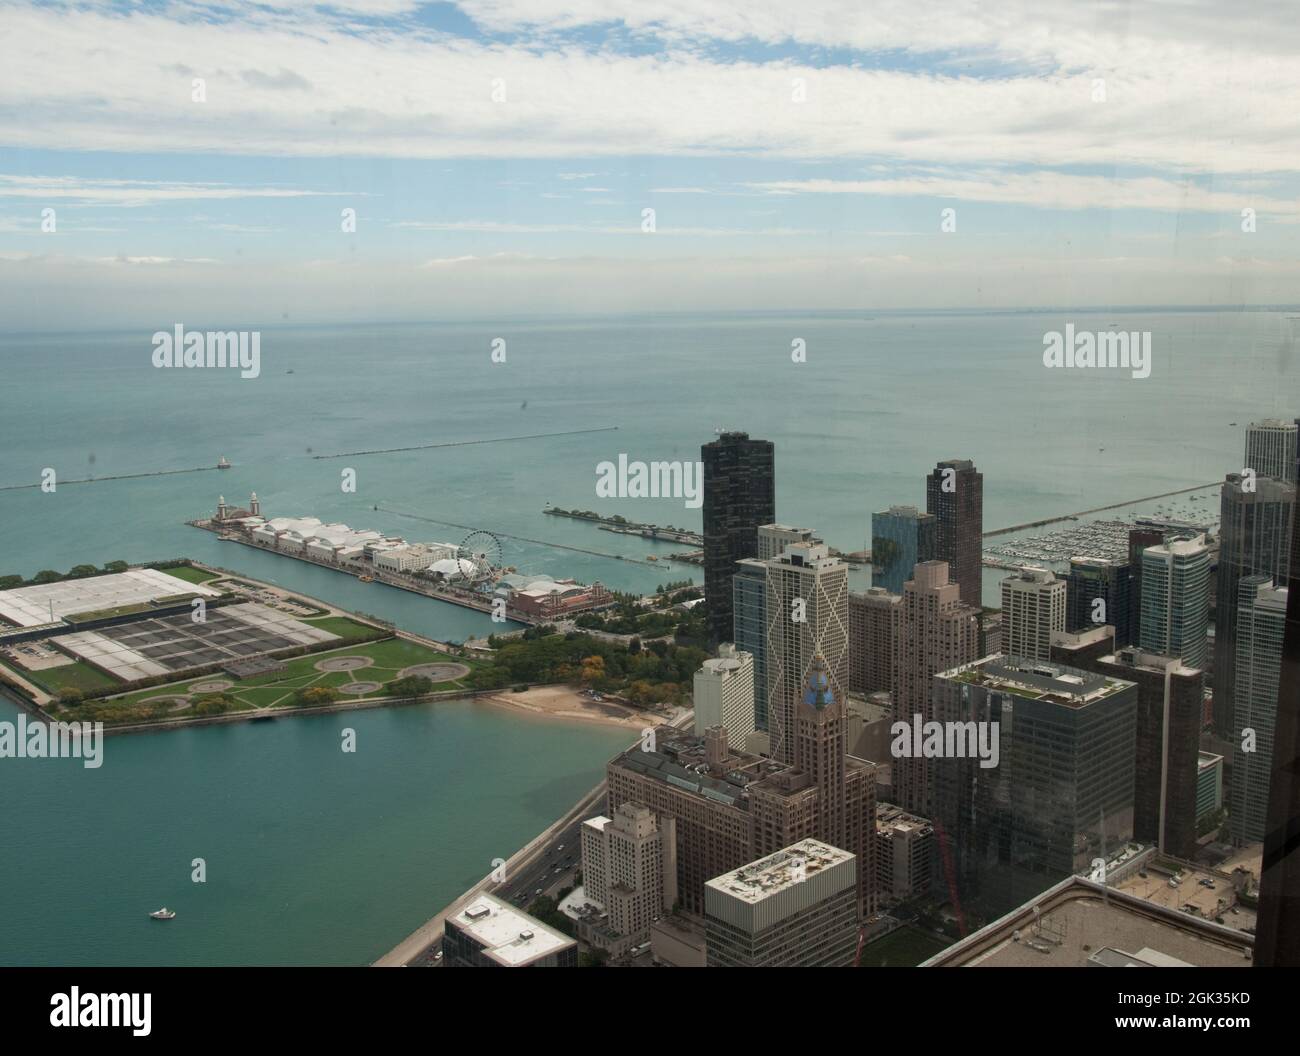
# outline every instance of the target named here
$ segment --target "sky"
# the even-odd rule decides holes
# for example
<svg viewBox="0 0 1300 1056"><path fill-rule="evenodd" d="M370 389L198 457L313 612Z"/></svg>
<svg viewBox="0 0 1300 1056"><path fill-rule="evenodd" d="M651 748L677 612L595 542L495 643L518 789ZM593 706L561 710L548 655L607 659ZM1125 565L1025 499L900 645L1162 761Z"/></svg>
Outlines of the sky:
<svg viewBox="0 0 1300 1056"><path fill-rule="evenodd" d="M274 322L403 321L627 312L1295 304L1300 273L1300 22L1286 3L909 0L466 0L451 4L403 0L28 3L0 0L0 329L23 331L166 325L176 318L223 327Z"/></svg>

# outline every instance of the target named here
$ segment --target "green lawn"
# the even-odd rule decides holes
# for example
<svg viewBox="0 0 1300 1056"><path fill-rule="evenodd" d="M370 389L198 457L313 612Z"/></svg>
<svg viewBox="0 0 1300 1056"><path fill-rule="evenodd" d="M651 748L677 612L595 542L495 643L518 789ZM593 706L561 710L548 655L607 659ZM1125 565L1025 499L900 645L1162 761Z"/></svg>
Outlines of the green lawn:
<svg viewBox="0 0 1300 1056"><path fill-rule="evenodd" d="M911 925L906 925L863 947L859 967L915 967L952 944Z"/></svg>
<svg viewBox="0 0 1300 1056"><path fill-rule="evenodd" d="M335 616L315 618L303 618L301 622L314 626L347 640L353 640L374 634L375 628L347 617Z"/></svg>
<svg viewBox="0 0 1300 1056"><path fill-rule="evenodd" d="M29 680L56 694L63 688L76 688L85 691L111 687L118 684L114 679L81 661L75 661L71 664L40 670L22 672Z"/></svg>
<svg viewBox="0 0 1300 1056"><path fill-rule="evenodd" d="M184 566L174 568L162 569L166 574L195 584L202 584L215 579L221 578L220 574L210 572L197 568Z"/></svg>

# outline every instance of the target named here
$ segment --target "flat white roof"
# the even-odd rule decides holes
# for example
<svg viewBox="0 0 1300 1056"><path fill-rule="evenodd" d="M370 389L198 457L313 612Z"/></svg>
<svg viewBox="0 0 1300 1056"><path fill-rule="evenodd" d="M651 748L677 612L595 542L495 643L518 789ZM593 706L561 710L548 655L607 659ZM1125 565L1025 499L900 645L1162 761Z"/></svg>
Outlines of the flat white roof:
<svg viewBox="0 0 1300 1056"><path fill-rule="evenodd" d="M517 966L550 954L571 944L573 940L489 894L481 894L474 899L452 918L458 927L484 946L487 954L507 966Z"/></svg>
<svg viewBox="0 0 1300 1056"><path fill-rule="evenodd" d="M851 853L814 839L805 839L771 855L709 880L706 885L741 901L756 904L807 879L810 875L852 858Z"/></svg>
<svg viewBox="0 0 1300 1056"><path fill-rule="evenodd" d="M0 592L0 619L26 628L50 623L51 605L56 620L68 615L114 608L143 602L168 595L193 594L218 597L221 592L203 585L191 583L155 569L135 569L125 572L23 587Z"/></svg>

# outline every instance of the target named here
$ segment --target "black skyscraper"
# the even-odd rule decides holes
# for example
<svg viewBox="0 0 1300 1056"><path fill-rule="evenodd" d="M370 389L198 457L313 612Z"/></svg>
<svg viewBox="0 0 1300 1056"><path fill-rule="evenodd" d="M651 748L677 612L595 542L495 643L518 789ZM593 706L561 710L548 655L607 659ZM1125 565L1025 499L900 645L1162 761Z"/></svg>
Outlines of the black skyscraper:
<svg viewBox="0 0 1300 1056"><path fill-rule="evenodd" d="M703 476L703 520L705 593L708 606L710 635L716 641L733 641L733 613L732 580L737 560L757 557L757 527L775 522L774 445L769 441L750 439L747 433L729 432L702 446Z"/></svg>
<svg viewBox="0 0 1300 1056"><path fill-rule="evenodd" d="M1264 477L1248 480L1238 473L1228 474L1221 493L1220 545L1217 578L1213 696L1215 729L1219 736L1231 740L1240 736L1233 726L1238 636L1238 584L1247 576L1264 574L1280 586L1287 582L1292 520L1295 502L1295 486L1281 480Z"/></svg>
<svg viewBox="0 0 1300 1056"><path fill-rule="evenodd" d="M926 480L927 512L936 517L935 546L934 558L948 563L950 581L958 584L961 602L979 609L982 605L982 574L983 530L982 475L970 460L948 460L939 462Z"/></svg>
<svg viewBox="0 0 1300 1056"><path fill-rule="evenodd" d="M1300 530L1293 530L1290 552L1287 607L1274 738L1274 746L1254 959L1256 966L1300 966Z"/></svg>

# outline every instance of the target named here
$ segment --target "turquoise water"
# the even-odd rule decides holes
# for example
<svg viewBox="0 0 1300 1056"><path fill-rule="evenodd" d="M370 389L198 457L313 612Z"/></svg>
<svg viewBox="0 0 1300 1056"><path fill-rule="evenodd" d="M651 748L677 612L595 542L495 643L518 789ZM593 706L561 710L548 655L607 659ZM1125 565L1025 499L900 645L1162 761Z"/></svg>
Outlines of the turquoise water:
<svg viewBox="0 0 1300 1056"><path fill-rule="evenodd" d="M376 504L436 519L635 557L677 550L540 513L546 502L697 528L700 514L677 500L595 498L595 464L606 459L694 459L715 428L742 429L777 442L777 518L814 528L844 550L867 545L870 513L893 503L924 503L922 478L939 458L972 457L985 475L985 525L991 528L1215 480L1241 467L1244 425L1253 418L1297 413L1294 324L1281 313L1077 313L761 316L306 329L263 327L261 376L150 367L150 333L0 337L0 485L35 483L46 466L65 479L235 462L229 471L0 492L0 573L185 555L233 568L450 641L491 630L488 617L219 540L182 523L256 490L268 515L311 515L425 539L461 540L465 532L373 511ZM362 963L378 955L575 802L626 736L596 727L541 723L466 703L111 739L100 771L67 764L0 761L0 889L32 910L0 917L0 963ZM1124 371L1047 371L1041 363L1043 333L1066 326L1153 331L1152 377L1135 381ZM505 539L505 561L523 569L643 591L699 570L634 564ZM618 432L330 460L308 455L605 426ZM362 749L354 758L337 751L340 726L357 728ZM174 925L153 925L142 914L165 902L182 913ZM209 884L189 884L189 860L208 858ZM507 339L507 363L490 363L490 340ZM341 469L357 470L357 494L341 492ZM792 339L807 341L808 362L790 362ZM230 320L188 327L250 328Z"/></svg>
<svg viewBox="0 0 1300 1056"><path fill-rule="evenodd" d="M107 738L100 768L84 769L78 760L6 760L0 763L0 784L6 808L0 819L0 886L12 910L0 916L0 963L32 965L366 964L390 948L549 824L599 781L604 759L628 744L626 732L516 717L490 705L458 702ZM163 904L177 911L177 920L161 925L146 915ZM207 883L191 882L191 862L205 859ZM343 728L356 730L356 753L341 752ZM0 718L12 721L17 709L0 700Z"/></svg>

